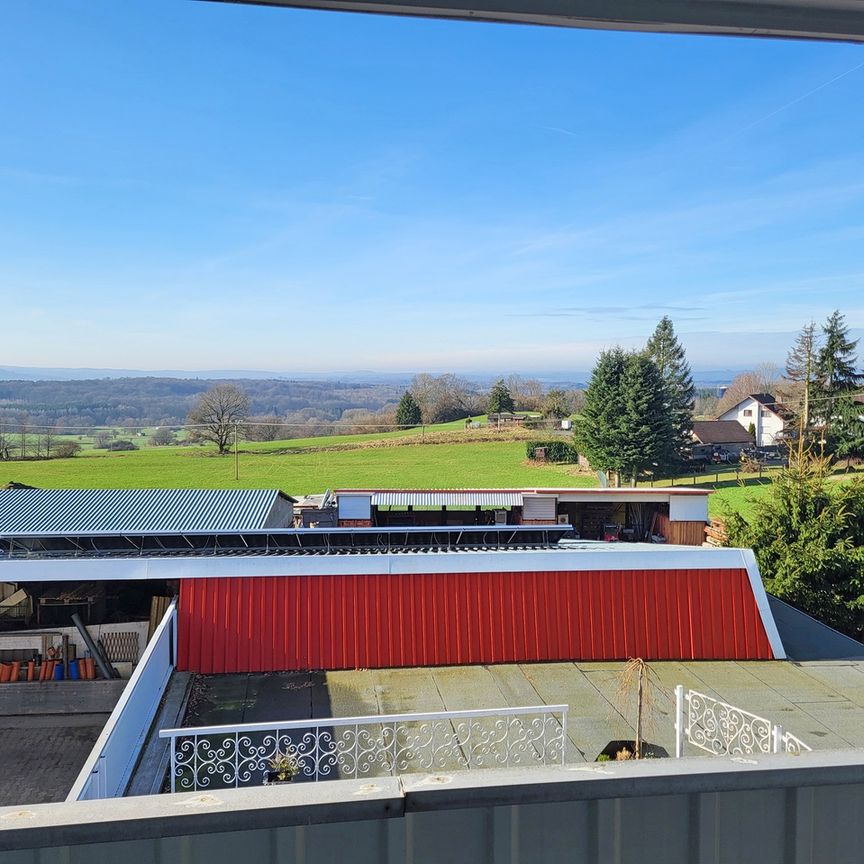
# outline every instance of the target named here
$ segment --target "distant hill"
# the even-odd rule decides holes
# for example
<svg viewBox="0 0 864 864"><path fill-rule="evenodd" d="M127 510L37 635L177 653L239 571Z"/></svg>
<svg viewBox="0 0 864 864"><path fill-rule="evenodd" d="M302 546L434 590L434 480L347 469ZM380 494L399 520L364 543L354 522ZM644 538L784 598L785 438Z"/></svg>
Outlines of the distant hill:
<svg viewBox="0 0 864 864"><path fill-rule="evenodd" d="M349 372L282 372L254 370L154 370L99 368L0 366L0 380L59 381L127 378L164 378L226 380L242 379L249 380L295 380L358 381L375 383L386 382L407 382L414 376L411 372L377 372L360 370Z"/></svg>
<svg viewBox="0 0 864 864"><path fill-rule="evenodd" d="M228 380L224 378L125 377L77 380L0 380L0 423L15 426L24 418L30 426L58 425L67 427L180 425L184 421L197 396L218 383ZM297 424L333 423L353 408L374 411L396 403L404 391L405 384L275 379L238 379L231 380L249 395L253 415L277 415Z"/></svg>

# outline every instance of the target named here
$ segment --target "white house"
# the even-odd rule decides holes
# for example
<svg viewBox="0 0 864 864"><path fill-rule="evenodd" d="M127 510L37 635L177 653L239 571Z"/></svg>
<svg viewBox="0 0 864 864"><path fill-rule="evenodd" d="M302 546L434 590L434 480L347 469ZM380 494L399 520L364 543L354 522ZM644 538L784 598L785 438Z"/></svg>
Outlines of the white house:
<svg viewBox="0 0 864 864"><path fill-rule="evenodd" d="M754 428L756 445L760 447L772 446L780 441L786 424L789 419L788 413L777 401L773 395L761 393L750 395L716 419L721 420L733 420L739 422L745 429Z"/></svg>

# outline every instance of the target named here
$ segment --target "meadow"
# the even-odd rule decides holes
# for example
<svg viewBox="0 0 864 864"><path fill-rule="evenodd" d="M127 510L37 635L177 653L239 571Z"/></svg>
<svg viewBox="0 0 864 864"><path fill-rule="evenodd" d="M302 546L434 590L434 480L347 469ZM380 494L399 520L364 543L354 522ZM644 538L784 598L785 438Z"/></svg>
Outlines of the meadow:
<svg viewBox="0 0 864 864"><path fill-rule="evenodd" d="M218 455L212 446L143 447L137 451L117 452L89 449L70 459L0 463L0 484L13 481L46 488L280 488L292 495L322 492L327 488L365 487L423 488L489 486L594 486L597 482L595 475L581 473L572 465L534 465L525 459L525 439L538 435L525 429L501 434L466 432L462 421L456 425L381 434L331 436L263 443L241 442L235 468L234 454Z"/></svg>
<svg viewBox="0 0 864 864"><path fill-rule="evenodd" d="M372 432L354 435L334 435L270 442L240 442L237 460L233 453L219 456L212 445L154 447L144 438L132 438L141 449L125 453L86 448L77 457L66 459L0 462L0 486L11 481L47 488L278 488L294 495L319 493L328 488L384 487L405 488L532 487L597 487L597 476L570 465L538 464L525 459L525 440L553 437L548 431L517 429L499 431L492 429L466 430L464 420L451 423L394 432ZM754 501L768 492L775 468L764 471L762 476L737 472L726 467L694 476L654 481L653 486L697 486L714 490L708 502L711 515L720 516L729 510L751 515Z"/></svg>

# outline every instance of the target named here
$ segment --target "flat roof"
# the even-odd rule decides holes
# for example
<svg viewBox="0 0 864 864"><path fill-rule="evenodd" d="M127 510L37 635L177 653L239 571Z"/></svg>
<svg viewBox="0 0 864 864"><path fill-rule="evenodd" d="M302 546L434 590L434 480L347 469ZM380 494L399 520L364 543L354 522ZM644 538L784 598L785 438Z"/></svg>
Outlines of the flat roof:
<svg viewBox="0 0 864 864"><path fill-rule="evenodd" d="M62 558L227 556L366 554L417 552L433 553L458 549L471 549L476 551L535 548L553 548L573 527L569 525L541 524L537 525L486 525L374 527L358 528L282 528L242 531L134 531L112 530L88 532L62 531L0 534L0 563L5 559Z"/></svg>
<svg viewBox="0 0 864 864"><path fill-rule="evenodd" d="M620 695L624 661L597 663L570 662L405 668L320 672L249 673L195 676L194 698L183 725L200 726L337 717L568 704L566 762L593 762L610 741L634 739L635 707ZM864 748L864 661L811 660L795 663L784 661L748 661L654 662L650 695L653 704L644 738L674 754L674 687L679 684L778 723L814 750L844 750ZM688 745L684 756L704 756L705 752Z"/></svg>
<svg viewBox="0 0 864 864"><path fill-rule="evenodd" d="M116 554L73 553L0 556L0 581L18 582L43 581L158 580L188 578L281 576L299 575L408 574L458 572L522 572L611 570L626 571L673 569L688 570L713 569L752 569L759 577L752 551L746 549L639 543L608 543L600 541L565 541L558 543L499 547L404 547L387 549L299 550L256 554L253 550L182 555L164 555L118 550ZM548 526L550 531L568 526Z"/></svg>
<svg viewBox="0 0 864 864"><path fill-rule="evenodd" d="M429 495L473 495L480 496L494 494L529 495L607 495L611 497L623 497L649 495L705 496L712 494L713 490L696 487L564 487L528 487L526 488L470 488L456 489L434 488L425 489L369 488L347 488L334 490L334 495L404 495L408 494Z"/></svg>

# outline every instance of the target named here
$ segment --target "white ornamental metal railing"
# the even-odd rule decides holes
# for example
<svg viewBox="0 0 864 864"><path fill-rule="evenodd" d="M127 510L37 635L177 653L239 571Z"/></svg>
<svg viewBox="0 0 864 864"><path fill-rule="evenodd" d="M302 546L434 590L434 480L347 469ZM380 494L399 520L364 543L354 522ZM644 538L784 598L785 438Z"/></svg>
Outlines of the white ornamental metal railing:
<svg viewBox="0 0 864 864"><path fill-rule="evenodd" d="M685 742L715 755L745 755L779 753L799 754L812 749L797 737L787 732L781 724L775 724L767 719L694 690L685 691L681 684L675 688L676 704L675 726L676 736L676 757L682 757Z"/></svg>
<svg viewBox="0 0 864 864"><path fill-rule="evenodd" d="M399 773L558 764L564 764L568 705L555 705L495 709L365 716L160 730L160 737L171 739L170 779L172 792L249 786L262 783L271 763L282 754L292 756L299 768L298 780L352 779Z"/></svg>

